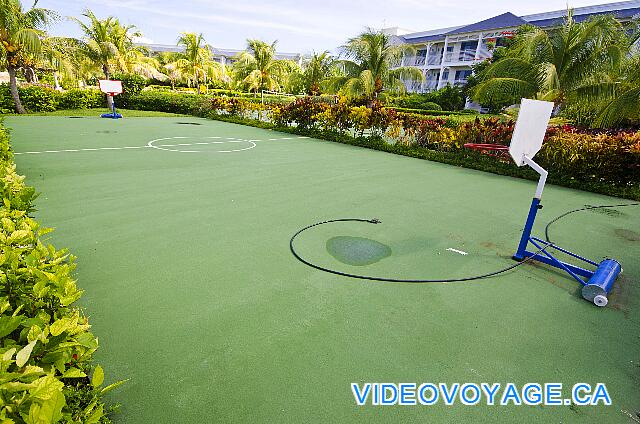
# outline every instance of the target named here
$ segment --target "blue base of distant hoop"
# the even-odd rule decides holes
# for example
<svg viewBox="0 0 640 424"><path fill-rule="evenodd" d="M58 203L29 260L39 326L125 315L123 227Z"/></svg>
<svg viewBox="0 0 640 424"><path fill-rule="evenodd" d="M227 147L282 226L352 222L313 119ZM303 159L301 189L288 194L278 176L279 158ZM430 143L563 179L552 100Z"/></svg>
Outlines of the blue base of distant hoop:
<svg viewBox="0 0 640 424"><path fill-rule="evenodd" d="M119 119L123 117L120 113L104 113L106 114L102 114L101 117L104 118Z"/></svg>
<svg viewBox="0 0 640 424"><path fill-rule="evenodd" d="M520 261L529 258L563 270L584 286L582 290L582 297L599 306L605 306L608 302L607 295L612 288L617 277L622 270L620 265L615 259L606 259L598 263L571 252L554 244L531 235L537 212L541 207L539 198L534 198L531 204L526 223L516 252L512 259ZM551 249L561 252L596 268L594 271L559 260L549 250ZM526 249L530 243L539 250L546 249L539 253L534 253Z"/></svg>
<svg viewBox="0 0 640 424"><path fill-rule="evenodd" d="M115 101L114 101L112 105L112 112L110 113L101 114L101 118L108 118L115 119L119 119L123 117L122 115L116 112Z"/></svg>

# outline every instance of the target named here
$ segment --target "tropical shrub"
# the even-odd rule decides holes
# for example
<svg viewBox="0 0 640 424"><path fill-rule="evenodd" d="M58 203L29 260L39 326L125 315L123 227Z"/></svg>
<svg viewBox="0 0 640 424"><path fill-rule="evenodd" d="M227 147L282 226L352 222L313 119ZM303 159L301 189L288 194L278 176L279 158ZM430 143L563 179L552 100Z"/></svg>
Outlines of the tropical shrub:
<svg viewBox="0 0 640 424"><path fill-rule="evenodd" d="M208 104L210 99L204 96L199 96L169 92L162 92L150 90L148 91L143 91L129 99L127 103L127 108L142 110L152 110L164 112L188 114L199 116L205 116L206 112L212 110Z"/></svg>
<svg viewBox="0 0 640 424"><path fill-rule="evenodd" d="M438 104L432 101L433 96L426 94L410 94L405 96L398 99L396 103L398 107L410 109L435 110L442 110L442 107Z"/></svg>
<svg viewBox="0 0 640 424"><path fill-rule="evenodd" d="M0 419L4 422L48 423L65 422L109 422L102 399L102 395L120 384L119 382L103 388L104 374L102 368L91 364L92 357L98 346L98 341L92 333L86 316L74 304L82 295L73 277L75 259L66 249L58 250L44 241L42 237L52 230L43 227L29 215L35 195L34 189L25 185L23 177L16 174L9 146L7 131L0 125L0 188L3 198L0 215Z"/></svg>
<svg viewBox="0 0 640 424"><path fill-rule="evenodd" d="M592 134L573 131L557 131L552 135L548 136L541 150L536 157L541 164L563 174L568 175L575 179L588 181L592 180L609 182L623 185L632 184L638 185L640 181L640 132L621 132L616 134L598 133Z"/></svg>
<svg viewBox="0 0 640 424"><path fill-rule="evenodd" d="M59 109L79 109L100 107L104 105L104 95L97 88L77 89L73 89L61 92L48 87L36 85L19 86L19 91L23 106L30 112L50 112ZM0 84L0 113L12 113L16 110L9 92L9 87L5 84Z"/></svg>
<svg viewBox="0 0 640 424"><path fill-rule="evenodd" d="M116 105L121 107L128 108L128 103L132 96L139 94L145 87L146 83L146 79L138 74L128 74L124 73L122 74L115 74L111 75L111 79L116 80L120 80L122 84L123 92L115 98Z"/></svg>
<svg viewBox="0 0 640 424"><path fill-rule="evenodd" d="M23 106L30 112L43 112L54 111L57 109L59 101L59 92L51 88L37 85L18 86L19 95ZM11 113L15 112L15 106L9 90L8 84L0 84L0 107L3 113Z"/></svg>
<svg viewBox="0 0 640 424"><path fill-rule="evenodd" d="M98 108L106 105L104 95L98 88L89 88L87 89L71 89L61 93L60 96L58 106L59 109L79 109Z"/></svg>

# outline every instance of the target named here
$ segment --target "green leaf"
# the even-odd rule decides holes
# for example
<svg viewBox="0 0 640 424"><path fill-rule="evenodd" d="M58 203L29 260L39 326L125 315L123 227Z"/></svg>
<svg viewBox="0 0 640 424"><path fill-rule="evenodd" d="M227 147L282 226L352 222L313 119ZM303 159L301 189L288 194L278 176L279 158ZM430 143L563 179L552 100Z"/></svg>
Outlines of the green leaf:
<svg viewBox="0 0 640 424"><path fill-rule="evenodd" d="M29 424L49 424L58 422L62 417L62 408L66 405L66 401L64 395L61 391L57 391L48 399L40 404L35 402L31 405L26 422Z"/></svg>
<svg viewBox="0 0 640 424"><path fill-rule="evenodd" d="M104 394L120 386L130 380L128 379L124 380L122 380L111 384L102 389L100 393L103 394Z"/></svg>
<svg viewBox="0 0 640 424"><path fill-rule="evenodd" d="M57 392L61 392L64 384L52 375L47 375L40 378L34 382L35 385L33 389L30 390L30 395L34 398L45 400L50 399Z"/></svg>
<svg viewBox="0 0 640 424"><path fill-rule="evenodd" d="M16 364L18 367L22 367L25 365L29 358L33 349L37 342L37 340L34 340L27 345L18 352L16 356Z"/></svg>
<svg viewBox="0 0 640 424"><path fill-rule="evenodd" d="M99 387L104 381L104 372L101 366L99 364L94 370L92 378L91 383L94 387Z"/></svg>
<svg viewBox="0 0 640 424"><path fill-rule="evenodd" d="M104 416L104 407L101 403L93 412L84 422L86 424L94 424L99 423L100 419Z"/></svg>
<svg viewBox="0 0 640 424"><path fill-rule="evenodd" d="M21 323L25 316L19 315L21 316L4 316L0 317L0 338L2 338L13 332Z"/></svg>
<svg viewBox="0 0 640 424"><path fill-rule="evenodd" d="M66 331L71 333L75 330L77 326L78 317L77 315L70 318L66 317L58 320L51 324L50 328L50 332L52 336L57 336L61 334Z"/></svg>
<svg viewBox="0 0 640 424"><path fill-rule="evenodd" d="M11 360L11 359L17 350L15 347L10 349L3 353L2 360L6 362L7 361Z"/></svg>
<svg viewBox="0 0 640 424"><path fill-rule="evenodd" d="M84 372L77 368L71 368L65 372L62 376L62 378L77 378L86 377L86 375Z"/></svg>
<svg viewBox="0 0 640 424"><path fill-rule="evenodd" d="M89 332L84 332L86 333L81 333L76 336L75 339L80 345L86 347L90 349L96 349L98 348L98 344L97 340L93 334Z"/></svg>

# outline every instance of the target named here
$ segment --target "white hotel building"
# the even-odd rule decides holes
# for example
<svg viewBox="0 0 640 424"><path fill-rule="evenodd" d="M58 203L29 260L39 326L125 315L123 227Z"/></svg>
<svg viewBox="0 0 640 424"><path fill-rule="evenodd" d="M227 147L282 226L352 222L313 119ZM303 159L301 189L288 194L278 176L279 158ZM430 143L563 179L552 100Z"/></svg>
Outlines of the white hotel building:
<svg viewBox="0 0 640 424"><path fill-rule="evenodd" d="M464 85L472 70L471 65L492 56L493 46L500 46L506 38L511 37L519 26L529 24L545 29L549 29L559 26L567 14L567 9L522 16L517 16L508 12L482 21L467 25L419 32L413 32L396 27L382 29L386 33L391 35L393 44L409 44L415 46L417 52L416 56L404 57L399 66L412 66L422 70L426 80L420 83L407 84L407 89L412 92L429 92L450 85ZM581 22L594 15L611 14L624 23L640 17L640 0L633 0L572 9L575 22Z"/></svg>

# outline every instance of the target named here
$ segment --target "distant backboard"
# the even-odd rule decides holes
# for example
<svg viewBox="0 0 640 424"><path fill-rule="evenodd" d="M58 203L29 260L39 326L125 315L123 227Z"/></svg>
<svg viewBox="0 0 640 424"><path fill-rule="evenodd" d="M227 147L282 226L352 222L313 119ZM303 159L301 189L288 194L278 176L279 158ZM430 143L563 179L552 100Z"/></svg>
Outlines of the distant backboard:
<svg viewBox="0 0 640 424"><path fill-rule="evenodd" d="M510 155L518 166L524 166L523 156L528 156L531 160L541 148L548 124L555 103L550 102L526 99L522 99L518 117L515 126L509 149Z"/></svg>
<svg viewBox="0 0 640 424"><path fill-rule="evenodd" d="M115 80L99 80L99 87L102 92L111 95L116 95L122 93L122 86L121 81Z"/></svg>

